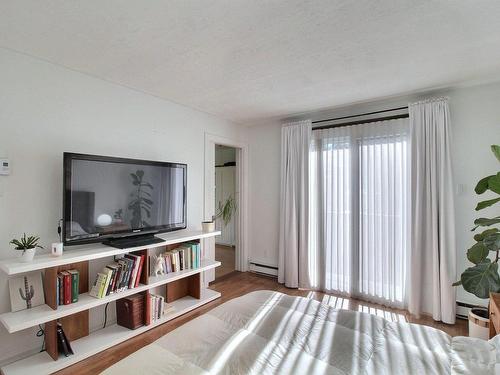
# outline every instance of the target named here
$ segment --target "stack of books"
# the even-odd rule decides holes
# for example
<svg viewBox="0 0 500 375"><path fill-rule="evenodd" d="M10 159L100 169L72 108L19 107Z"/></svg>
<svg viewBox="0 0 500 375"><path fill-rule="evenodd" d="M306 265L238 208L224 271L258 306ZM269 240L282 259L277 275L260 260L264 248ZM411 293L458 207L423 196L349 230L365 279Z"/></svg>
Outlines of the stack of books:
<svg viewBox="0 0 500 375"><path fill-rule="evenodd" d="M189 269L196 269L200 267L201 259L201 248L199 243L195 242L186 242L177 248L166 252L159 257L163 270L163 274L171 273ZM158 258L155 254L150 260L151 268L150 276L155 276L155 265Z"/></svg>
<svg viewBox="0 0 500 375"><path fill-rule="evenodd" d="M102 271L98 273L94 283L89 294L94 297L98 298L102 298L111 294L121 292L125 290L137 287L142 273L145 256L143 255L126 254L124 257L111 264L107 265Z"/></svg>
<svg viewBox="0 0 500 375"><path fill-rule="evenodd" d="M175 306L165 303L165 297L159 295L149 294L149 304L148 308L149 318L149 323L153 323L161 319L165 314L175 310Z"/></svg>
<svg viewBox="0 0 500 375"><path fill-rule="evenodd" d="M79 291L79 273L76 269L71 269L71 270L59 272L57 276L56 295L56 299L59 305L67 305L78 301Z"/></svg>

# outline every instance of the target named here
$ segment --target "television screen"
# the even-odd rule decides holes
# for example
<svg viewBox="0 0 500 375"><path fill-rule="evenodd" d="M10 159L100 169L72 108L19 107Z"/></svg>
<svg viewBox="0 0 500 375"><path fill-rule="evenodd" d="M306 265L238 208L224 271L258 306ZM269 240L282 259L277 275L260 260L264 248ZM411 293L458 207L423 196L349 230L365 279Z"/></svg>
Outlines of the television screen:
<svg viewBox="0 0 500 375"><path fill-rule="evenodd" d="M96 242L109 238L131 235L169 231L186 228L186 192L187 166L183 164L137 160L89 155L64 153L64 223L63 236L65 244Z"/></svg>

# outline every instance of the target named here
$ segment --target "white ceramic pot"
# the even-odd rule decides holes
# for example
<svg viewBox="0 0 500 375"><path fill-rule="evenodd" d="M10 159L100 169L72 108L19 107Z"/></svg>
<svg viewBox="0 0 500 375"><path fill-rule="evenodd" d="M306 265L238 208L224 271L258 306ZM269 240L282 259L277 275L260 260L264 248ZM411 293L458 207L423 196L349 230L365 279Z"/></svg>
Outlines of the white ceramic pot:
<svg viewBox="0 0 500 375"><path fill-rule="evenodd" d="M32 261L34 257L36 252L36 248L31 248L33 249L27 249L22 252L21 258L21 262L30 262Z"/></svg>
<svg viewBox="0 0 500 375"><path fill-rule="evenodd" d="M211 232L215 231L215 222L211 221L209 222L202 222L202 228L203 232Z"/></svg>
<svg viewBox="0 0 500 375"><path fill-rule="evenodd" d="M469 336L487 340L489 339L489 322L488 311L486 308L476 307L470 310L468 315L469 325Z"/></svg>

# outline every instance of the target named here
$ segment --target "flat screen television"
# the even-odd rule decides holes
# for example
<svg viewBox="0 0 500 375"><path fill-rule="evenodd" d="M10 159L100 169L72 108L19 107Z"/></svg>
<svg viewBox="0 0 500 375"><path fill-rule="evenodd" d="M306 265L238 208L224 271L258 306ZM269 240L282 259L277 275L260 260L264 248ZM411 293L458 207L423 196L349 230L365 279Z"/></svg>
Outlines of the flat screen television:
<svg viewBox="0 0 500 375"><path fill-rule="evenodd" d="M186 200L187 168L186 164L120 158L72 153L64 153L64 175L63 226L62 233L64 245L70 245L97 242L104 242L131 236L148 235L152 236L156 233L172 231L186 228Z"/></svg>

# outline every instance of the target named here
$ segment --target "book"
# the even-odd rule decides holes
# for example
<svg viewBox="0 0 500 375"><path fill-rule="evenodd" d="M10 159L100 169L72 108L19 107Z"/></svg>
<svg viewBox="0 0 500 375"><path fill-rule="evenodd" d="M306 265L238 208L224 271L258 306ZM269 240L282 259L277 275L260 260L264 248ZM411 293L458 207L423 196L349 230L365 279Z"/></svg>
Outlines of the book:
<svg viewBox="0 0 500 375"><path fill-rule="evenodd" d="M79 274L78 270L73 269L68 271L68 272L71 276L71 302L74 303L78 301L79 293Z"/></svg>
<svg viewBox="0 0 500 375"><path fill-rule="evenodd" d="M138 287L142 273L143 265L144 265L145 255L143 254L144 255L140 255L139 266L138 273L136 279L136 281L134 287Z"/></svg>
<svg viewBox="0 0 500 375"><path fill-rule="evenodd" d="M100 295L100 291L103 280L106 280L107 276L107 275L102 273L98 273L96 276L96 278L93 286L92 287L90 292L89 295L94 297L96 298L100 298L99 295Z"/></svg>
<svg viewBox="0 0 500 375"><path fill-rule="evenodd" d="M68 356L74 354L71 345L64 332L61 324L57 322L57 330L56 328L58 343L58 350L67 357Z"/></svg>
<svg viewBox="0 0 500 375"><path fill-rule="evenodd" d="M102 288L100 290L100 298L102 298L107 295L109 285L111 281L112 273L113 271L110 269L106 267L105 266L101 272L102 273L106 275L106 279L105 280L102 284Z"/></svg>
<svg viewBox="0 0 500 375"><path fill-rule="evenodd" d="M71 292L72 288L71 275L68 271L64 271L60 273L63 275L63 301L64 305L70 304L71 302Z"/></svg>
<svg viewBox="0 0 500 375"><path fill-rule="evenodd" d="M135 287L136 280L138 272L140 259L140 256L139 256L132 254L127 254L124 256L132 261L131 268L132 266L131 276L128 285L129 289Z"/></svg>
<svg viewBox="0 0 500 375"><path fill-rule="evenodd" d="M59 287L58 294L58 305L64 305L64 285L63 276L60 272L57 276L58 280L58 289Z"/></svg>

